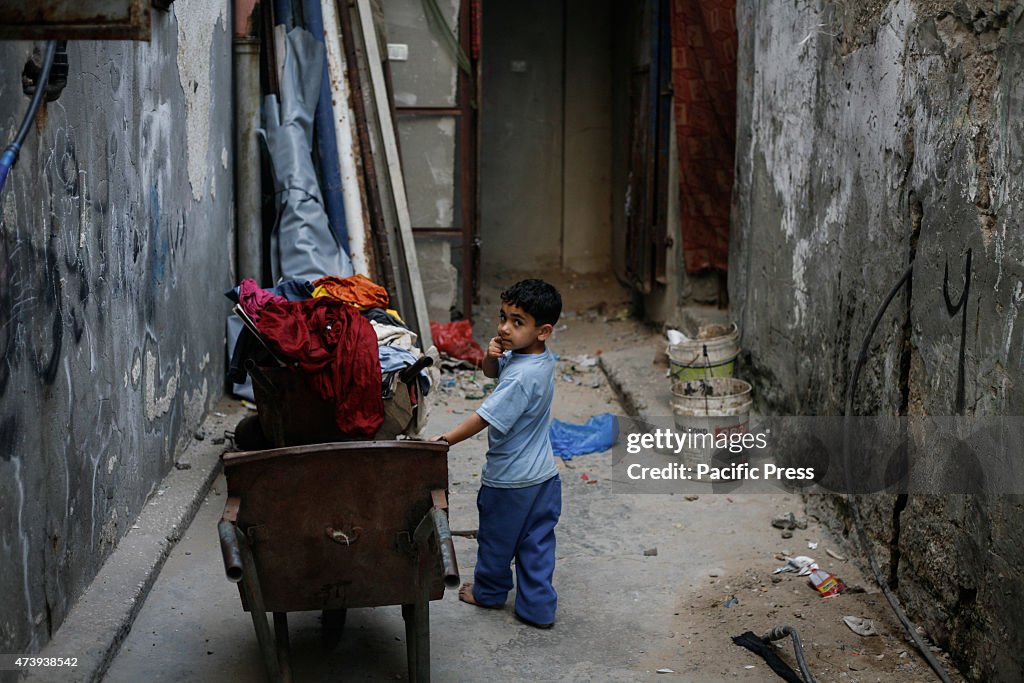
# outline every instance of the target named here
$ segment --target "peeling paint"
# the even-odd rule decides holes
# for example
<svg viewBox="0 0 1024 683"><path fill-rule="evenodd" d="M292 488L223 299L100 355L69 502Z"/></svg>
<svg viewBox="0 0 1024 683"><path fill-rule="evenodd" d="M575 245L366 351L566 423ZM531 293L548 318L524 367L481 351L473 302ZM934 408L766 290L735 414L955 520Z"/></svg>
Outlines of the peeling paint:
<svg viewBox="0 0 1024 683"><path fill-rule="evenodd" d="M157 398L157 386L159 375L157 368L157 358L147 349L145 363L145 387L144 391L145 413L147 420L152 421L165 414L169 411L177 391L180 372L180 364L176 363L173 370L166 379L166 387L162 397Z"/></svg>
<svg viewBox="0 0 1024 683"><path fill-rule="evenodd" d="M212 67L211 62L214 30L225 31L224 16L227 3L202 0L177 0L172 7L178 24L178 42L177 59L180 84L185 97L188 171L193 197L197 202L202 198L206 185L210 129L210 118L213 94L211 73Z"/></svg>
<svg viewBox="0 0 1024 683"><path fill-rule="evenodd" d="M141 372L141 357L137 348L133 353L133 357L131 369L131 384L137 388Z"/></svg>

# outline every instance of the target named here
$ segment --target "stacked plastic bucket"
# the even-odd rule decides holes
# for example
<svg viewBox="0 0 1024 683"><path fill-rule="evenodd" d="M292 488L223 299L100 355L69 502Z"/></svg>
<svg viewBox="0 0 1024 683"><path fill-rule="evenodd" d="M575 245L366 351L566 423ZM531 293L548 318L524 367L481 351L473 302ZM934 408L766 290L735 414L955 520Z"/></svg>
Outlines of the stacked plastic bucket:
<svg viewBox="0 0 1024 683"><path fill-rule="evenodd" d="M710 444L721 440L721 434L746 433L752 401L750 383L733 377L735 361L740 352L739 331L735 323L728 325L703 325L693 339L677 333L671 336L668 352L672 382L672 407L676 429L682 433L707 434L708 437L688 440L694 446L681 453L688 464L709 463L712 455L717 449Z"/></svg>

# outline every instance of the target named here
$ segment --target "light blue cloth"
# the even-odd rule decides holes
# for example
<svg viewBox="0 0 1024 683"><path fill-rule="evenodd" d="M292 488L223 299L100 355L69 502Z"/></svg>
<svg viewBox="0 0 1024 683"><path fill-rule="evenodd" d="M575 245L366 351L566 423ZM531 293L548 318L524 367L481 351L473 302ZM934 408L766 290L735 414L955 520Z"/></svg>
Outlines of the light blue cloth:
<svg viewBox="0 0 1024 683"><path fill-rule="evenodd" d="M584 425L574 424L560 421L556 419L551 422L550 437L554 454L567 460L577 455L604 451L612 447L616 443L618 436L618 422L616 416L609 414L602 414L591 417Z"/></svg>
<svg viewBox="0 0 1024 683"><path fill-rule="evenodd" d="M555 361L551 353L546 350L540 354L507 353L499 362L499 379L496 388L476 412L489 424L489 446L481 480L484 485L499 488L520 488L539 484L557 475L549 434L550 408L554 393L554 373Z"/></svg>
<svg viewBox="0 0 1024 683"><path fill-rule="evenodd" d="M381 345L378 350L382 374L399 371L414 364L418 358L408 350L396 347ZM431 387L430 377L426 370L421 370L417 379L417 385L421 395L427 395Z"/></svg>

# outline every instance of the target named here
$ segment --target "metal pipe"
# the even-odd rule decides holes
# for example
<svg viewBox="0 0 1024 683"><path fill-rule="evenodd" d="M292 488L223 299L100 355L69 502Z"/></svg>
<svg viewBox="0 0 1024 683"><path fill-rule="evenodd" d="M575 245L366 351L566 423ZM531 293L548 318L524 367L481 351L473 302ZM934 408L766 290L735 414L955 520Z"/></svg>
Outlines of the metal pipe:
<svg viewBox="0 0 1024 683"><path fill-rule="evenodd" d="M324 39L329 80L333 103L334 126L341 177L341 188L348 241L348 249L355 273L370 277L369 264L373 254L367 254L366 224L366 209L360 187L360 173L357 162L359 147L353 135L353 115L349 89L346 58L342 46L340 19L336 0L320 0L324 27Z"/></svg>
<svg viewBox="0 0 1024 683"><path fill-rule="evenodd" d="M442 567L443 581L447 587L454 588L460 586L460 578L455 555L455 551L447 516L444 510L436 507L431 509L431 514L437 539L440 558Z"/></svg>
<svg viewBox="0 0 1024 683"><path fill-rule="evenodd" d="M221 520L218 525L218 530L227 579L236 584L243 578L243 570L241 550L239 546L234 524L227 520Z"/></svg>
<svg viewBox="0 0 1024 683"><path fill-rule="evenodd" d="M246 22L248 34L235 36L234 43L235 115L235 156L237 271L236 281L250 277L258 283L263 283L262 262L261 162L257 131L260 127L260 41L255 36L254 22ZM239 18L237 14L248 8L251 16L256 0L236 0L235 8L237 32Z"/></svg>
<svg viewBox="0 0 1024 683"><path fill-rule="evenodd" d="M383 203L374 160L362 82L363 78L360 59L365 67L364 53L353 28L352 8L344 1L339 8L339 20L346 62L349 67L347 84L351 91L351 99L358 142L361 188L365 191L367 224L367 233L372 239L372 250L377 257L371 261L378 270L375 281L383 285L389 293L397 293L397 288L383 211ZM370 255L371 249L367 247L366 252Z"/></svg>

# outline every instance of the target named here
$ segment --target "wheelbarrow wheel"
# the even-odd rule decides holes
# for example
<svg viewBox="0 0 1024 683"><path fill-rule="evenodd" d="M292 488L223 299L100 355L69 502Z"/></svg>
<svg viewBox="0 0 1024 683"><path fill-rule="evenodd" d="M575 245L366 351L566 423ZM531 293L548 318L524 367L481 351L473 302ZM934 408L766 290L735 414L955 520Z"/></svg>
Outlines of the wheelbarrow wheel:
<svg viewBox="0 0 1024 683"><path fill-rule="evenodd" d="M335 649L339 643L343 633L347 612L345 608L339 609L323 610L321 616L321 636L323 649L327 651L331 651Z"/></svg>

